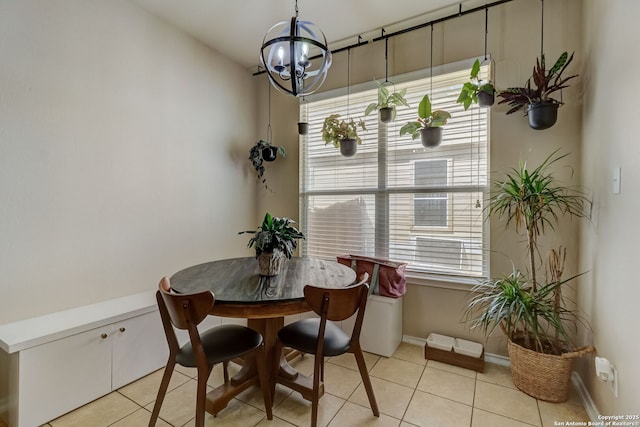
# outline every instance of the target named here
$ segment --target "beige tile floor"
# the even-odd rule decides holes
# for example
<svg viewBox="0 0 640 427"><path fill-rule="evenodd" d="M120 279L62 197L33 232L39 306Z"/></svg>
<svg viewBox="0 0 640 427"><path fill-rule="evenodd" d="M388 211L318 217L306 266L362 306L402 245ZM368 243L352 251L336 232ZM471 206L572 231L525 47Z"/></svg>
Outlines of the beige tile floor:
<svg viewBox="0 0 640 427"><path fill-rule="evenodd" d="M517 390L512 383L508 368L488 363L483 374L433 361L425 361L422 347L402 343L391 359L369 354L365 355L381 414L379 418L373 417L353 356L349 354L327 360L325 375L326 394L320 400L319 425L333 427L378 426L382 427L443 426L450 427L553 426L555 421L589 421L588 415L574 394L567 403L555 404L539 401ZM49 422L45 427L134 427L147 425L162 374L160 370L57 419ZM274 420L266 420L261 394L257 389L251 389L238 396L215 418L207 413L206 426L271 427L309 426L310 420L310 405L298 394L278 385L274 405ZM192 426L194 422L195 398L195 370L178 369L174 373L157 426ZM312 371L312 357L306 356L291 363L301 372L308 374ZM221 383L221 368L216 367L208 383L213 387Z"/></svg>

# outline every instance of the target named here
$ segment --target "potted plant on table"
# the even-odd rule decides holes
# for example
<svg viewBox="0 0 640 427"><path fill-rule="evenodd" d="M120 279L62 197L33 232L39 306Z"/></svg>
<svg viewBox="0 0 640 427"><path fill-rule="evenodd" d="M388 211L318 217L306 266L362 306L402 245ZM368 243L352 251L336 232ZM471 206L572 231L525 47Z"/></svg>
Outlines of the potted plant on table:
<svg viewBox="0 0 640 427"><path fill-rule="evenodd" d="M273 146L271 142L260 139L250 150L249 155L249 160L251 161L252 165L256 171L257 178L265 185L265 188L268 188L264 174L265 170L263 162L270 162L276 160L278 152L283 158L286 158L286 151L284 147L280 146Z"/></svg>
<svg viewBox="0 0 640 427"><path fill-rule="evenodd" d="M410 134L414 140L421 136L422 143L425 147L430 148L440 145L442 138L442 128L452 116L449 112L442 110L432 110L432 105L428 95L425 94L418 107L418 120L406 123L400 130L400 135Z"/></svg>
<svg viewBox="0 0 640 427"><path fill-rule="evenodd" d="M498 96L503 99L498 104L506 103L511 107L506 114L511 114L519 110L523 109L528 117L530 127L537 130L544 130L554 125L557 120L557 108L564 103L551 97L550 95L569 86L568 82L579 75L572 75L568 77L562 77L563 73L572 60L574 55L569 56L565 50L550 69L546 71L544 54L537 60L532 75L527 81L525 87L512 87L500 92ZM532 89L532 83L536 86Z"/></svg>
<svg viewBox="0 0 640 427"><path fill-rule="evenodd" d="M341 155L348 157L354 156L357 150L357 145L363 143L358 134L357 129L359 127L366 132L366 127L363 120L354 121L351 117L347 120L340 120L340 114L332 114L324 120L322 131L322 138L325 142L325 145L331 143L337 148L340 148Z"/></svg>
<svg viewBox="0 0 640 427"><path fill-rule="evenodd" d="M367 116L374 111L378 110L379 112L380 121L384 123L388 123L395 120L396 108L402 106L410 107L405 97L407 89L403 89L398 92L390 92L388 87L376 81L378 88L378 101L367 106L364 114Z"/></svg>
<svg viewBox="0 0 640 427"><path fill-rule="evenodd" d="M537 273L544 262L540 258L539 237L543 235L546 227L553 229L564 214L579 218L588 218L590 202L583 193L573 188L560 185L549 171L550 167L567 155L556 156L556 151L532 171L528 169L525 162L505 175L504 179L494 181L488 207L489 216L496 216L505 221L505 225L525 234L527 246L528 273L524 273L514 267L511 273L501 278L484 280L473 288L466 315L472 326L479 328L489 335L498 328L504 332L508 340L508 348L514 384L525 393L540 399L555 402L566 401L568 394L573 359L593 350L591 346L578 348L573 347L569 326L581 320L577 312L568 308L562 295L562 289L580 274L563 279L567 249L550 250L546 265L547 277L542 281Z"/></svg>
<svg viewBox="0 0 640 427"><path fill-rule="evenodd" d="M296 228L292 225L296 222L286 217L274 217L267 212L258 230L238 232L239 234L248 233L255 234L248 242L248 247L254 247L259 266L259 274L265 276L274 276L278 274L285 258L290 259L297 246L297 239L304 239L304 235Z"/></svg>
<svg viewBox="0 0 640 427"><path fill-rule="evenodd" d="M489 107L494 104L495 96L494 97L495 90L494 86L490 81L483 83L477 78L480 70L480 61L476 59L472 67L470 75L470 81L464 83L458 98L456 102L462 104L466 112L472 103L476 103L481 107Z"/></svg>

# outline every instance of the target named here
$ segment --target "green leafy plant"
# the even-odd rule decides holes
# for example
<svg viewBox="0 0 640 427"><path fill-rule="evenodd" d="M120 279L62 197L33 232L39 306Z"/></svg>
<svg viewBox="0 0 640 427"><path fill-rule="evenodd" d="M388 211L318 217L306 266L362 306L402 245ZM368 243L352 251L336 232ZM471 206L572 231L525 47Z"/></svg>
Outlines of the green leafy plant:
<svg viewBox="0 0 640 427"><path fill-rule="evenodd" d="M545 283L540 284L537 273L542 263L538 239L544 233L545 227L553 230L559 223L560 218L566 214L572 217L589 218L590 202L582 192L574 188L560 185L548 169L567 155L557 155L557 149L535 169L528 170L526 163L520 162L519 166L506 173L504 179L494 180L488 207L489 216L497 216L504 221L506 227L513 226L517 233L525 233L527 242L528 276L514 268L508 276L483 281L475 287L467 311L467 320L475 313L480 315L471 321L471 326L480 328L490 335L498 326L513 341L521 337L525 347L541 352L556 354L562 353L564 344L571 341L564 323L581 319L576 313L566 308L566 304L561 292L564 285L576 278L581 274L562 280L567 249L551 250L547 261L548 273Z"/></svg>
<svg viewBox="0 0 640 427"><path fill-rule="evenodd" d="M464 83L458 98L456 102L462 104L465 110L465 111L470 107L472 103L479 104L478 95L481 91L489 95L493 95L495 91L494 85L490 82L484 83L479 82L478 76L480 69L480 61L476 59L472 67L470 75L470 81Z"/></svg>
<svg viewBox="0 0 640 427"><path fill-rule="evenodd" d="M549 96L555 92L568 87L568 82L579 75L575 74L568 77L561 76L573 59L574 53L569 56L565 50L551 68L547 71L545 65L545 58L543 54L540 59L536 58L536 64L533 70L533 74L527 81L524 87L512 87L498 93L498 96L503 99L498 104L506 103L511 107L506 114L511 114L521 109L526 111L526 105L542 102L552 102L560 105L563 103ZM531 86L535 84L535 89Z"/></svg>
<svg viewBox="0 0 640 427"><path fill-rule="evenodd" d="M377 81L378 89L378 101L368 105L365 110L365 116L367 116L374 111L384 108L394 108L402 106L411 107L405 98L407 88L403 89L398 92L390 92L388 87Z"/></svg>
<svg viewBox="0 0 640 427"><path fill-rule="evenodd" d="M280 251L285 256L290 259L297 247L297 240L306 238L293 224L296 222L286 217L274 217L267 212L260 226L255 230L242 231L237 234L252 233L255 235L248 241L248 247L254 247L256 252L256 258L263 252L275 252Z"/></svg>
<svg viewBox="0 0 640 427"><path fill-rule="evenodd" d="M256 171L257 179L261 181L265 186L265 188L268 188L264 174L265 173L264 162L265 161L263 153L265 149L269 149L274 147L270 142L261 139L249 150L249 160L251 161L252 165ZM278 153L284 158L286 158L286 151L284 147L280 146L276 148Z"/></svg>
<svg viewBox="0 0 640 427"><path fill-rule="evenodd" d="M424 128L431 127L440 127L445 125L451 116L449 112L442 110L436 110L432 111L432 106L428 95L425 94L418 107L418 120L406 123L400 130L400 135L411 134L413 140L420 136L419 130Z"/></svg>
<svg viewBox="0 0 640 427"><path fill-rule="evenodd" d="M325 145L331 143L337 148L340 148L340 140L351 139L356 139L358 144L362 144L362 141L358 134L357 129L359 127L364 131L366 131L366 127L363 120L354 121L351 117L347 120L339 120L340 114L332 114L324 120L322 131L322 138L325 142Z"/></svg>

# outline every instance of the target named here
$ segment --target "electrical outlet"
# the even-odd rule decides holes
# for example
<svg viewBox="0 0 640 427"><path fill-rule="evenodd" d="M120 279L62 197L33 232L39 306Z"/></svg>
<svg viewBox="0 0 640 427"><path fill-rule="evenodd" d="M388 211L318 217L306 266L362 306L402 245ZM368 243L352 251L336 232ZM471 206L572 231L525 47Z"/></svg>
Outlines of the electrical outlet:
<svg viewBox="0 0 640 427"><path fill-rule="evenodd" d="M614 367L616 366L611 365L611 369L613 376L613 380L609 382L610 388L616 398L618 397L618 373L617 368Z"/></svg>

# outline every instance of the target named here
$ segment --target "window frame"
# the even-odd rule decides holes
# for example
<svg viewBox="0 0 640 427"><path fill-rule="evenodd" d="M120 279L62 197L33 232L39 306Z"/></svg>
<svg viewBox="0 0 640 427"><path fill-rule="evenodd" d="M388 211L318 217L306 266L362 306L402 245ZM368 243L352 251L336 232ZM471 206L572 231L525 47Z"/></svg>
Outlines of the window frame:
<svg viewBox="0 0 640 427"><path fill-rule="evenodd" d="M382 194L387 207L386 218L387 223L382 232L387 234L381 241L386 242L386 253L377 253L376 256L388 258L391 236L388 208L391 204L389 199L395 194L424 192L422 188L390 186L387 181L385 188L330 190L305 190L303 181L305 162L303 147L300 149L300 216L304 231L306 231L308 213L306 199L309 197L326 195L345 196L345 195L378 197ZM450 287L452 283L461 284L463 287L485 277L489 277L490 230L486 215L485 209L482 209L482 230L479 241L482 248L481 274L444 274L440 271L427 271L423 268L417 268L409 262L406 274L420 284L434 281L441 283L443 287ZM448 163L447 177L448 181L447 187L439 188L432 187L428 189L447 193L447 210L453 215L452 195L456 193L469 194L481 193L482 203L487 199L489 188L488 177L489 173L490 133L490 113L486 115L486 137L483 143L485 152L483 173L485 177L485 185L450 186L454 168ZM436 76L470 69L476 57L435 67L431 70L422 70L392 77L394 83L404 83L427 78L431 72ZM451 217L447 216L448 227L415 226L413 219L410 233L427 233L432 230L452 232L453 226ZM338 88L307 97L307 102L344 96L347 88ZM351 94L376 89L374 81L350 86ZM380 134L388 131L378 120L376 141L380 150L388 141L381 141ZM308 112L303 110L305 102L301 101L300 115L307 118ZM301 242L301 253L306 255L308 242ZM412 198L411 218L414 217L414 203ZM300 136L300 141L303 145L308 137ZM377 168L388 167L386 163L380 164L380 160ZM420 161L438 160L435 158L415 160ZM420 234L412 234L414 242ZM420 146L420 140L413 141ZM418 107L412 104L412 110ZM377 225L379 219L373 219ZM471 155L470 162L475 160Z"/></svg>

